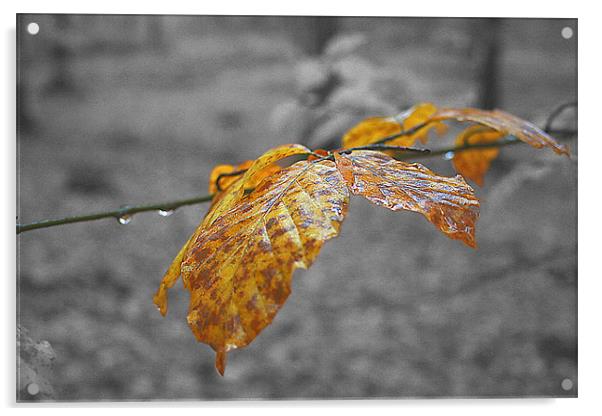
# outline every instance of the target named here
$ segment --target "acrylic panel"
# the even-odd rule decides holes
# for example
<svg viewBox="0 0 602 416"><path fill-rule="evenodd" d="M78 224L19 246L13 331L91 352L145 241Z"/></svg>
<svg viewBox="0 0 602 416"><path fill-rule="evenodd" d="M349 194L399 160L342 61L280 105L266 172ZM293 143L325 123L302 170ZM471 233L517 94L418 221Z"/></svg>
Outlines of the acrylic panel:
<svg viewBox="0 0 602 416"><path fill-rule="evenodd" d="M577 19L553 19L248 16L18 14L17 18L18 280L17 399L21 401L70 401L495 397L577 397ZM172 260L201 223L211 204L214 209L172 270L175 285L169 289L169 312L163 316L165 290L158 290ZM387 144L421 149L372 149L332 152L342 146L368 146L394 134L403 138ZM269 150L285 144L299 144L277 152L253 177L253 161ZM299 265L289 285L281 282Z"/></svg>

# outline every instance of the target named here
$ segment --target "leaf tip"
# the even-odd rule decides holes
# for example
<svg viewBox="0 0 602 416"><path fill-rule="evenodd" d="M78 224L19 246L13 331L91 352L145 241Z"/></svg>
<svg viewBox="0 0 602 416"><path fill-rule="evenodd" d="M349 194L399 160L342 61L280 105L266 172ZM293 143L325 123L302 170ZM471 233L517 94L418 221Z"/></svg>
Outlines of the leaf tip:
<svg viewBox="0 0 602 416"><path fill-rule="evenodd" d="M556 153L560 155L564 155L570 158L571 156L571 154L568 146L567 145L559 144L558 147L558 149L555 148Z"/></svg>
<svg viewBox="0 0 602 416"><path fill-rule="evenodd" d="M215 367L221 376L224 376L227 359L227 352L224 350L217 350L216 353Z"/></svg>
<svg viewBox="0 0 602 416"><path fill-rule="evenodd" d="M159 310L162 316L165 316L167 312L168 306L167 293L167 289L164 283L161 284L157 292L153 298L153 302Z"/></svg>
<svg viewBox="0 0 602 416"><path fill-rule="evenodd" d="M473 234L471 237L471 238L463 240L467 246L468 246L471 248L476 250L478 247Z"/></svg>

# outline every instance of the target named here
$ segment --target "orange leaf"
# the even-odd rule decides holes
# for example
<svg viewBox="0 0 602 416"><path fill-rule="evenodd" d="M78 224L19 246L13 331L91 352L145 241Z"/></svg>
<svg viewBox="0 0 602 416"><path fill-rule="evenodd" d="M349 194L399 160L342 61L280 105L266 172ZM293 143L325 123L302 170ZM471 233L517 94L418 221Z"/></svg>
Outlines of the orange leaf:
<svg viewBox="0 0 602 416"><path fill-rule="evenodd" d="M311 162L301 161L281 171L279 175L268 177L251 192L200 230L191 240L181 265L183 281L191 293L188 322L197 339L208 344L217 352L216 367L222 373L228 351L248 344L270 323L290 293L292 274L296 268L306 268L311 265L325 241L338 235L340 224L346 215L349 195L343 179L332 161Z"/></svg>
<svg viewBox="0 0 602 416"><path fill-rule="evenodd" d="M437 108L431 103L422 103L416 105L405 112L395 117L398 120L402 123L403 130L407 131L429 121L433 115L437 112ZM430 123L421 128L414 133L406 137L401 137L388 142L389 145L410 146L414 144L416 140L420 140L424 145L428 140L428 134L431 129L435 129L438 135L446 134L447 128L443 123L437 122L435 123Z"/></svg>
<svg viewBox="0 0 602 416"><path fill-rule="evenodd" d="M168 289L174 286L181 273L181 264L192 237L182 246L182 247L172 262L164 276L161 282L158 290L153 299L154 304L157 306L161 314L165 316L168 309Z"/></svg>
<svg viewBox="0 0 602 416"><path fill-rule="evenodd" d="M330 152L324 149L317 149L315 150L314 150L312 155L309 156L307 160L310 161L317 160L327 156L331 153Z"/></svg>
<svg viewBox="0 0 602 416"><path fill-rule="evenodd" d="M364 120L346 132L342 139L343 148L349 148L361 146L374 143L384 138L402 132L402 126L392 117L372 117Z"/></svg>
<svg viewBox="0 0 602 416"><path fill-rule="evenodd" d="M400 114L394 117L377 117L367 118L352 128L343 136L342 140L343 148L349 148L362 146L375 143L387 137L398 134L416 127L429 120L437 111L436 107L430 103L419 104ZM435 127L438 134L443 134L446 132L444 123L431 123L411 134L402 136L388 142L388 144L399 146L410 146L414 144L417 139L426 144L429 131Z"/></svg>
<svg viewBox="0 0 602 416"><path fill-rule="evenodd" d="M244 166L247 170L244 175L238 177L223 191L218 193L214 198L210 208L202 222L182 248L172 262L163 278L158 290L153 299L155 304L163 315L167 314L168 302L168 289L173 287L181 273L181 264L187 252L191 241L195 240L205 227L209 226L215 219L228 210L242 198L246 189L245 185L254 188L258 182L280 170L280 168L275 169L274 163L289 156L310 153L309 149L304 146L295 144L291 145L282 145L268 151L250 164L245 162L237 168ZM229 169L217 166L214 171L226 171ZM183 279L184 286L188 286L187 280ZM219 176L219 172L215 177Z"/></svg>
<svg viewBox="0 0 602 416"><path fill-rule="evenodd" d="M474 232L479 213L479 203L472 189L460 175L450 178L437 175L422 165L400 162L381 152L359 150L333 153L334 161L320 159L331 154L324 150L311 151L302 145L284 145L271 150L254 161L248 161L238 166L220 165L213 170L209 187L216 195L205 218L177 255L164 277L154 299L162 314L167 313L167 293L181 274L185 288L191 292L188 322L197 339L211 346L216 352L216 368L223 376L229 350L246 346L272 321L290 293L292 275L296 268L308 268L316 258L324 242L337 235L347 212L349 191L394 211L403 209L420 213L450 238L460 240L471 247L476 247ZM561 154L568 154L568 150L532 124L504 112L469 109L444 109L439 111L430 103L417 106L395 118L370 118L357 125L344 136L343 143L347 148L372 144L392 135L414 129L411 133L390 141L390 145L409 146L419 139L424 142L431 127L443 133L445 120L469 121L482 125L468 127L456 139L456 146L495 142L508 133L538 148L546 146ZM491 162L498 154L497 148L459 151L454 161L455 169L480 184ZM309 158L284 169L274 164L284 158L303 154ZM220 191L216 184L220 175L246 169L246 173L220 177Z"/></svg>
<svg viewBox="0 0 602 416"><path fill-rule="evenodd" d="M208 190L210 194L215 194L226 189L240 177L244 174L244 172L234 176L219 176L232 173L246 170L253 164L253 160L248 160L236 166L224 164L215 166L211 172L209 182ZM217 182L219 178L219 191Z"/></svg>
<svg viewBox="0 0 602 416"><path fill-rule="evenodd" d="M465 150L454 153L453 164L456 171L465 177L472 180L480 186L483 186L484 178L485 174L488 170L491 163L499 155L499 148L485 148L481 149ZM479 125L472 125L460 133L456 138L455 143L456 147L460 147L467 144L479 144L494 143L507 134L505 132L501 132Z"/></svg>
<svg viewBox="0 0 602 416"><path fill-rule="evenodd" d="M210 194L216 194L225 190L244 174L253 164L254 160L248 160L237 166L229 165L217 165L212 171L210 175L209 185L208 189ZM266 177L270 176L280 171L281 167L275 164L271 164L260 171L250 180L245 185L245 189L252 189ZM219 191L217 182L219 178Z"/></svg>
<svg viewBox="0 0 602 416"><path fill-rule="evenodd" d="M474 232L475 225L479 212L479 203L472 189L459 174L453 178L438 176L420 164L410 164L398 161L381 152L367 151L355 151L350 154L335 154L335 160L338 168L353 194L363 196L377 205L383 206L394 211L403 209L417 212L423 215L441 231L451 238L461 240L471 247L476 247Z"/></svg>
<svg viewBox="0 0 602 416"><path fill-rule="evenodd" d="M491 128L509 135L513 135L518 139L527 143L536 148L550 147L558 154L564 154L568 156L569 152L567 147L556 142L553 138L533 124L508 113L498 110L490 111L470 108L453 109L440 109L431 119L435 121L439 121L453 119L459 121L471 121Z"/></svg>
<svg viewBox="0 0 602 416"><path fill-rule="evenodd" d="M214 199L213 203L202 224L203 225L210 225L218 216L226 211L236 203L244 195L245 189L251 189L257 185L259 181L273 173L274 165L278 161L291 156L305 154L311 154L311 150L304 146L296 144L289 144L276 147L266 152L252 163L243 176L232 182L224 192L218 194L219 198ZM281 170L277 167L276 170Z"/></svg>

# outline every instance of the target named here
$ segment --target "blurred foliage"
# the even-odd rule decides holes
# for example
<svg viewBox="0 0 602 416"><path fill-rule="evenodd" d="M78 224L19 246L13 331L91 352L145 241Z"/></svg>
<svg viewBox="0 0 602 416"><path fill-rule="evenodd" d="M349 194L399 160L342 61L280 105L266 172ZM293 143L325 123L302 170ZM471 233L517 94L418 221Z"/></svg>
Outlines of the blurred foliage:
<svg viewBox="0 0 602 416"><path fill-rule="evenodd" d="M366 35L359 33L344 33L333 37L328 43L323 54L316 57L304 57L295 66L295 97L279 104L274 110L270 119L275 134L288 137L290 141L306 144L312 147L333 147L348 128L360 119L377 114L393 114L408 106L412 98L406 86L407 82L394 68L387 68L372 62L359 52L369 44Z"/></svg>

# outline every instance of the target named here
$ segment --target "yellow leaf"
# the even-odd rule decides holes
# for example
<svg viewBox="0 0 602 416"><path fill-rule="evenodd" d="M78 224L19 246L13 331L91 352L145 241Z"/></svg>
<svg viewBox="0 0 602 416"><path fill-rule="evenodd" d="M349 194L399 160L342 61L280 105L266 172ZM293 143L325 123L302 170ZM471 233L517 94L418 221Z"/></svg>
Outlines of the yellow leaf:
<svg viewBox="0 0 602 416"><path fill-rule="evenodd" d="M236 166L232 165L223 164L215 166L211 172L208 187L208 192L211 194L216 194L225 190L234 182L242 176L245 173L243 172L235 176L219 176L222 175L229 174L249 169L253 162L253 160L248 160ZM218 178L219 180L219 187L218 184Z"/></svg>
<svg viewBox="0 0 602 416"><path fill-rule="evenodd" d="M347 211L349 192L363 196L375 204L394 210L407 210L419 213L450 238L459 240L475 248L475 225L479 215L479 203L472 189L460 175L451 178L437 175L422 165L400 162L381 152L356 150L330 152L323 150L312 152L302 145L284 145L268 151L256 160L236 166L220 165L211 172L210 189L217 192L206 217L177 255L163 279L154 300L163 315L167 312L167 292L181 274L185 288L191 292L188 319L189 326L198 340L211 346L216 352L216 368L223 376L229 350L246 346L272 321L290 293L292 276L295 268L308 268L316 258L324 242L337 235ZM437 109L426 102L395 118L370 118L351 129L342 140L346 148L372 144L400 132L412 132L387 143L391 145L408 146L419 140L425 141L429 130L433 128L443 134L446 120L470 121L481 125L468 127L456 139L456 146L494 142L508 133L536 147L550 147L558 153L568 154L568 150L532 124L504 112L469 109ZM457 153L453 163L459 172L480 183L491 162L498 154L498 149L477 149ZM284 169L274 164L284 158L303 154L309 158ZM224 177L219 175L246 169L244 173Z"/></svg>
<svg viewBox="0 0 602 416"><path fill-rule="evenodd" d="M567 147L556 142L553 138L533 124L508 113L498 110L489 111L471 108L449 108L439 110L431 119L435 121L440 121L453 119L459 121L468 121L480 124L508 135L512 135L536 148L550 147L555 153L560 154L569 155L569 151Z"/></svg>
<svg viewBox="0 0 602 416"><path fill-rule="evenodd" d="M311 265L326 240L336 236L347 211L348 191L339 172L332 161L311 162L301 161L281 171L279 175L267 178L254 190L200 231L191 242L182 264L182 277L191 293L188 322L197 339L208 344L217 352L216 367L223 372L228 351L248 344L270 323L290 293L292 274L296 268L306 268Z"/></svg>
<svg viewBox="0 0 602 416"><path fill-rule="evenodd" d="M395 117L402 123L403 131L407 131L429 121L433 115L437 112L437 108L431 103L422 103L416 105L406 112ZM448 128L442 123L429 123L429 124L421 128L411 135L398 138L391 141L387 144L402 146L411 146L419 139L424 145L428 140L428 133L433 129L435 129L438 135L444 135Z"/></svg>
<svg viewBox="0 0 602 416"><path fill-rule="evenodd" d="M481 149L476 149L459 151L454 154L453 165L457 172L467 178L472 180L480 186L483 186L484 177L491 163L499 155L499 148L485 148ZM505 132L501 132L479 125L472 125L460 133L456 138L455 142L456 148L469 144L479 144L494 143L506 135Z"/></svg>
<svg viewBox="0 0 602 416"><path fill-rule="evenodd" d="M387 137L395 135L412 129L430 120L437 110L433 104L429 103L424 103L414 106L405 112L393 117L377 117L367 118L352 128L343 136L342 140L343 148L349 148L362 146L375 143ZM438 134L443 134L446 132L444 123L433 123L425 126L410 134L399 137L388 142L388 144L399 146L412 146L418 140L426 144L429 131L434 128Z"/></svg>
<svg viewBox="0 0 602 416"><path fill-rule="evenodd" d="M154 302L164 316L167 312L168 298L168 289L173 287L181 273L181 264L188 250L191 241L195 241L196 237L220 215L228 210L244 196L245 185L255 187L259 181L264 179L281 169L274 167L274 163L289 156L311 153L309 149L301 145L292 144L279 146L266 152L256 160L251 162L244 162L241 166L246 166L247 171L228 185L227 189L218 193L204 219L186 243L182 247L165 274L157 292L154 297ZM223 167L217 166L214 171L224 171ZM188 280L183 278L184 287L188 287ZM219 173L214 176L216 180Z"/></svg>
<svg viewBox="0 0 602 416"><path fill-rule="evenodd" d="M168 309L168 289L172 287L180 276L181 272L181 264L191 239L189 239L182 247L172 262L164 276L161 282L158 290L153 299L154 304L159 308L161 314L165 316Z"/></svg>
<svg viewBox="0 0 602 416"><path fill-rule="evenodd" d="M384 138L402 132L402 127L393 117L372 117L364 120L346 132L342 139L343 148L349 148L361 146L374 143Z"/></svg>
<svg viewBox="0 0 602 416"><path fill-rule="evenodd" d="M311 150L304 146L296 144L289 144L276 147L266 152L252 163L243 176L231 183L227 189L221 193L219 200L214 201L202 224L203 225L209 225L221 214L226 211L238 201L243 196L248 184L256 185L258 177L265 177L265 169L282 159L296 155L307 154L311 154Z"/></svg>
<svg viewBox="0 0 602 416"><path fill-rule="evenodd" d="M350 154L335 154L335 160L338 168L353 194L363 196L377 205L396 211L403 209L421 213L442 232L451 238L460 240L472 247L476 247L474 234L475 224L479 214L479 202L472 189L459 174L453 178L439 176L420 164L411 164L398 161L381 152L367 151L355 151Z"/></svg>
<svg viewBox="0 0 602 416"><path fill-rule="evenodd" d="M224 165L218 165L211 171L208 190L210 194L217 194L224 191L238 179L244 175L245 171L249 169L253 164L254 160L248 160L236 166L223 164ZM280 166L276 164L271 164L260 171L250 180L245 185L245 189L252 189L266 177L273 175L281 170Z"/></svg>

